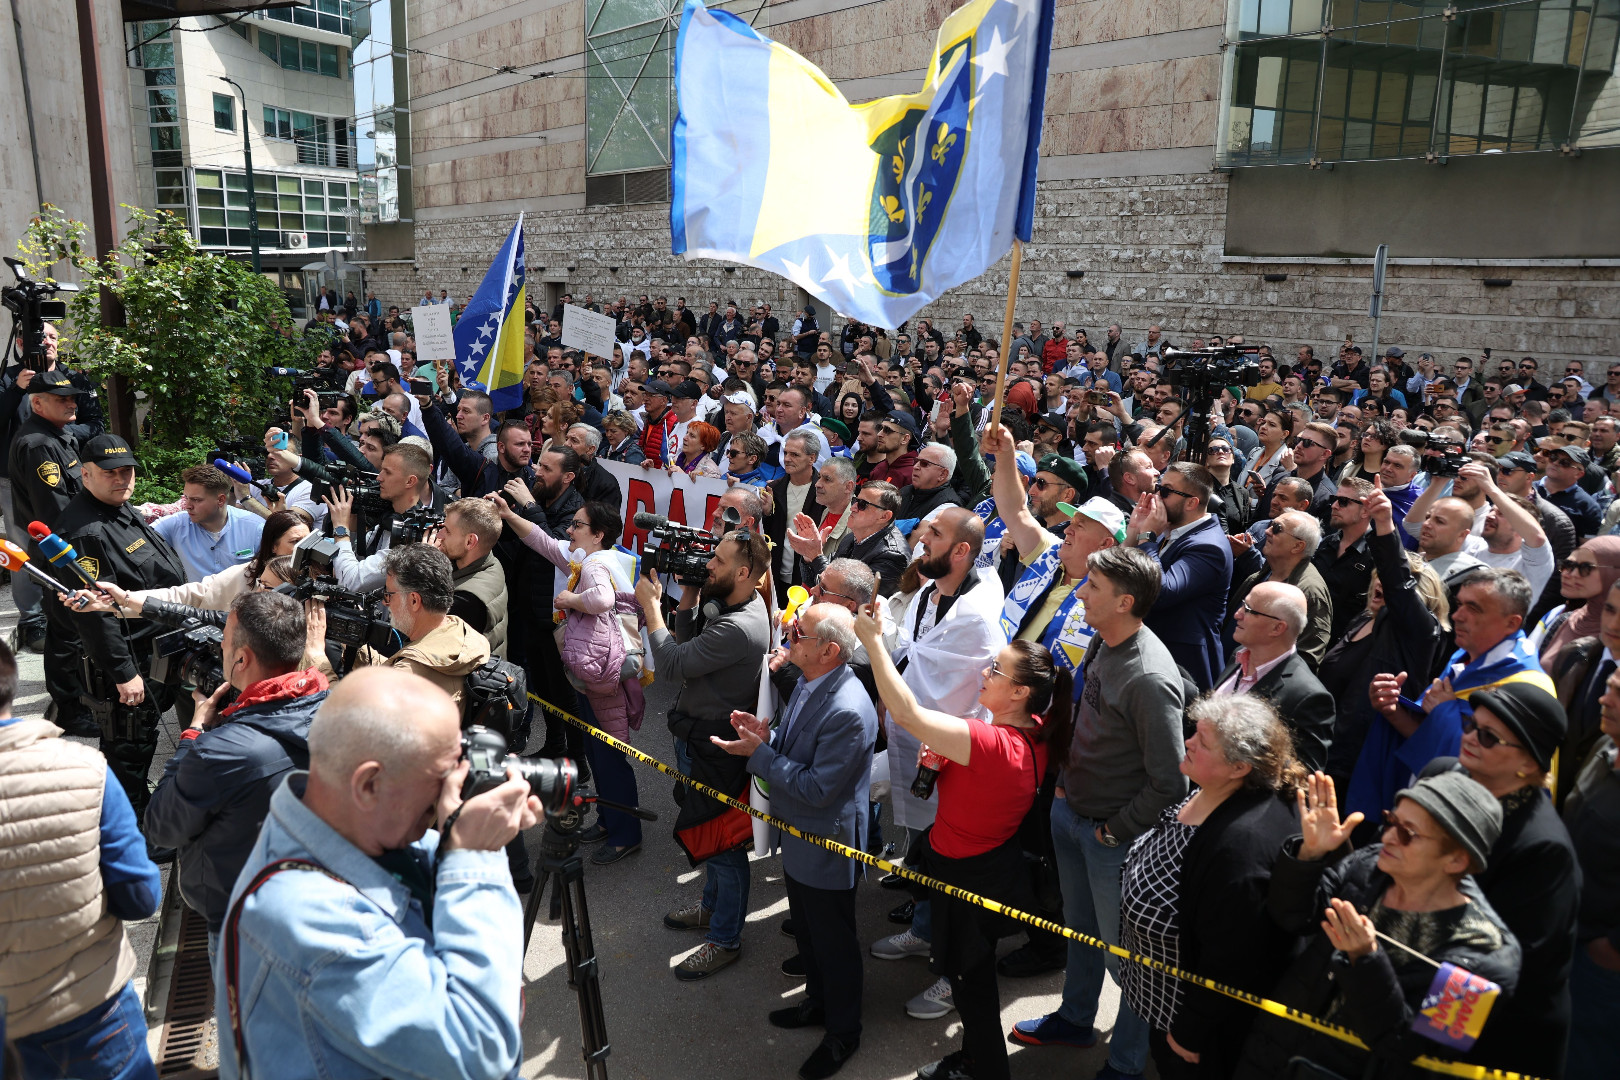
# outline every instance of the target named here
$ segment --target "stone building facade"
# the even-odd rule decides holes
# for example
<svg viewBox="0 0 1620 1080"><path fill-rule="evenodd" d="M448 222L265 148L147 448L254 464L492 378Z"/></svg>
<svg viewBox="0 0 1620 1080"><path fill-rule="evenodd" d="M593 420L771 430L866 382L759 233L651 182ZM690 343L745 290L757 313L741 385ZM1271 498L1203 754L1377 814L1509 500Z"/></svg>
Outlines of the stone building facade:
<svg viewBox="0 0 1620 1080"><path fill-rule="evenodd" d="M1573 98L1519 90L1506 107L1522 120L1511 138L1488 86L1466 145L1458 134L1466 104L1459 89L1426 156L1351 150L1353 130L1384 131L1356 121L1354 92L1345 117L1327 118L1334 65L1322 64L1319 147L1343 131L1342 152L1288 162L1281 106L1271 144L1258 136L1267 90L1255 91L1244 57L1267 52L1264 32L1242 34L1253 0L1058 0L1033 240L1024 253L1017 314L1093 330L1118 321L1131 341L1156 322L1175 340L1210 332L1242 332L1279 349L1368 339L1371 254L1379 242L1392 249L1380 342L1452 355L1481 349L1587 361L1595 372L1620 355L1620 137L1603 122L1620 98L1594 22L1579 41L1566 22L1549 85L1574 83ZM804 302L793 283L750 268L684 261L669 254L668 205L658 170L605 170L614 150L601 130L619 119L602 101L606 51L640 35L673 42L673 22L603 38L598 28L613 0L407 0L413 136L413 247L367 267L378 296L406 304L429 286L467 297L518 212L524 210L531 296L663 293L700 306L709 299L771 302L780 313ZM756 0L728 6L817 64L855 101L916 89L949 0ZM970 311L982 327L999 329L1007 279L1007 261L925 311L949 327ZM1325 29L1287 40L1296 51L1339 46ZM1350 6L1335 0L1304 14L1326 27ZM1521 118L1538 102L1544 113L1529 126ZM1424 106L1415 88L1406 100L1409 114ZM1311 0L1293 0L1297 25ZM1498 54L1512 51L1500 26ZM1277 164L1254 165L1272 150Z"/></svg>

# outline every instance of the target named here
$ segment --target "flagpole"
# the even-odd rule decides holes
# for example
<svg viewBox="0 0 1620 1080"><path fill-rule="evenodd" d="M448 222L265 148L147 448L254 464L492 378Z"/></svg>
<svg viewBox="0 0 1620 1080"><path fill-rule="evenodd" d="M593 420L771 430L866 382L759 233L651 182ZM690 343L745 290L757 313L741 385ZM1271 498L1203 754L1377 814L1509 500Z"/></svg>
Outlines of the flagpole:
<svg viewBox="0 0 1620 1080"><path fill-rule="evenodd" d="M998 426L1002 409L1007 372L1010 362L1010 346L1022 250L1021 241L1015 238L1013 242L1008 292L1005 310L996 384L989 426L993 432Z"/></svg>

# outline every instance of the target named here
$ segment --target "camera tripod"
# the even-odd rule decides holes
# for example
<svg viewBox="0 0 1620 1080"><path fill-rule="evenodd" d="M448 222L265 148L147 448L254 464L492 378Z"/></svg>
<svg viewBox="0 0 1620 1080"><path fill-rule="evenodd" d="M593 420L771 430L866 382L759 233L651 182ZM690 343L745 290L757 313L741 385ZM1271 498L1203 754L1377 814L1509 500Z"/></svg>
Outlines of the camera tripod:
<svg viewBox="0 0 1620 1080"><path fill-rule="evenodd" d="M579 837L587 806L593 803L632 815L646 821L657 821L656 813L606 800L586 792L579 792L561 813L547 816L533 872L535 883L525 903L523 943L526 955L548 880L554 882L549 918L561 918L561 933L566 956L568 985L576 994L580 1012L583 1057L590 1080L607 1080L606 1060L610 1053L585 889Z"/></svg>

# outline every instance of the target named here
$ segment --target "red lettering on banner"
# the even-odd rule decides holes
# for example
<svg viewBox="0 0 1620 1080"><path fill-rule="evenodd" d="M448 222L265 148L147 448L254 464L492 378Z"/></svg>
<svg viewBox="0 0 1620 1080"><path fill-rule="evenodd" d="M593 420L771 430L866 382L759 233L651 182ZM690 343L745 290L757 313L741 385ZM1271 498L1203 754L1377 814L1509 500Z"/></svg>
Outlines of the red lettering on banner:
<svg viewBox="0 0 1620 1080"><path fill-rule="evenodd" d="M718 508L718 504L722 496L711 494L707 498L702 527L707 531L711 531Z"/></svg>
<svg viewBox="0 0 1620 1080"><path fill-rule="evenodd" d="M671 522L682 525L686 524L688 520L684 503L684 493L681 487L675 485L671 490L668 511L666 515Z"/></svg>
<svg viewBox="0 0 1620 1080"><path fill-rule="evenodd" d="M624 520L623 546L638 554L646 547L647 530L638 528L634 524L634 515L639 512L657 513L656 499L652 486L643 479L630 479L627 484L627 490Z"/></svg>

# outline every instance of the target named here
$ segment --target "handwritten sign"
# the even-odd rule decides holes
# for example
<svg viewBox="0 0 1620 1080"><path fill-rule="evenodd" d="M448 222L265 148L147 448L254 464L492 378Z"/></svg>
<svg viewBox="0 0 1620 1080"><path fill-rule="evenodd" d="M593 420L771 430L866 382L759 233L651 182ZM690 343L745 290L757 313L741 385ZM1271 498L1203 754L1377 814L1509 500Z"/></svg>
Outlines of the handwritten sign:
<svg viewBox="0 0 1620 1080"><path fill-rule="evenodd" d="M565 348L578 349L590 355L611 360L613 346L616 342L616 323L613 318L575 305L565 305L561 331L561 342Z"/></svg>
<svg viewBox="0 0 1620 1080"><path fill-rule="evenodd" d="M413 306L411 310L413 331L416 343L418 360L424 362L442 360L455 362L456 356L450 307L446 305Z"/></svg>

